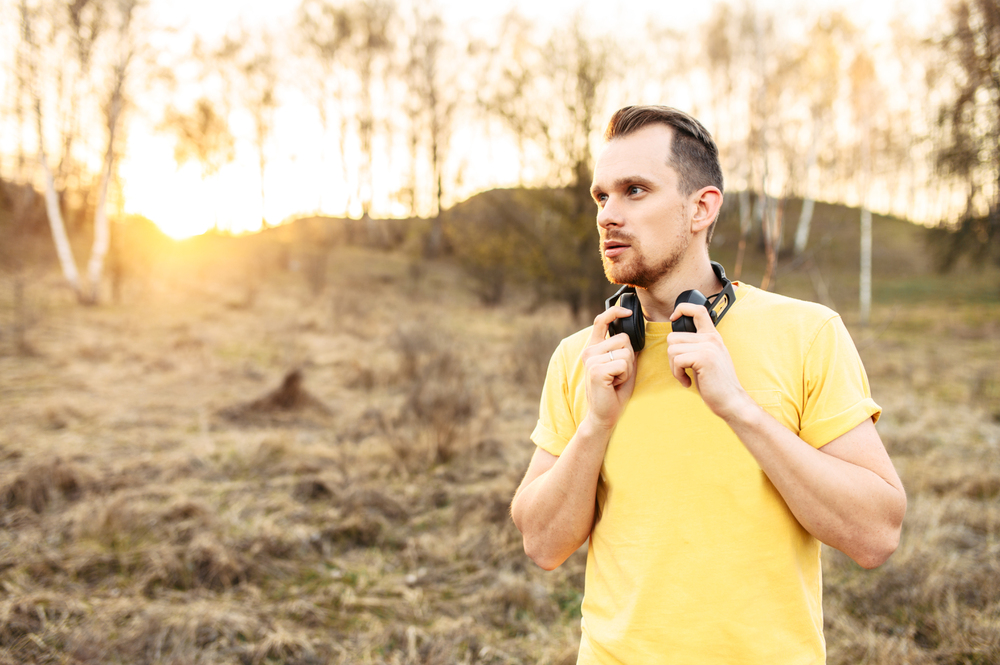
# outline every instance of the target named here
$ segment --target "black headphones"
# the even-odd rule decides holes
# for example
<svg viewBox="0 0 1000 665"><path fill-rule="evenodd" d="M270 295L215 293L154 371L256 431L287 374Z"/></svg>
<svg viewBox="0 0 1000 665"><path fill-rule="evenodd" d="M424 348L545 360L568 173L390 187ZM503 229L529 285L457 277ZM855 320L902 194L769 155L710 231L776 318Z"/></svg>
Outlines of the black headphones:
<svg viewBox="0 0 1000 665"><path fill-rule="evenodd" d="M643 349L645 342L645 328L642 308L634 286L624 285L616 293L606 300L606 311L620 300L617 304L628 309L632 312L630 316L613 320L609 326L609 334L613 336L622 332L628 333L633 350L637 352ZM735 291L721 264L713 261L711 265L717 277L723 283L723 290L707 299L699 290L690 290L682 292L675 301L675 308L682 303L690 302L704 306L708 311L714 325L718 326L724 316L736 300ZM672 331L677 332L697 332L693 317L682 316L672 323ZM717 313L717 307L725 298L725 307Z"/></svg>

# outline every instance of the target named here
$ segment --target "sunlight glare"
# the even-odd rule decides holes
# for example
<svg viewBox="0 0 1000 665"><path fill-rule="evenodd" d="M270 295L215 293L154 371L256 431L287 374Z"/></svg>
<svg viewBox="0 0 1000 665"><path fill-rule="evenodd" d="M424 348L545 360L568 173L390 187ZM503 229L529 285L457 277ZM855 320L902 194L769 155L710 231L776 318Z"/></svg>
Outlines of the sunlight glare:
<svg viewBox="0 0 1000 665"><path fill-rule="evenodd" d="M178 169L173 157L171 140L168 136L137 133L133 138L132 149L121 165L127 213L141 214L154 221L164 233L176 239L197 235L215 227L236 232L258 230L261 218L259 202L240 195L240 187L233 188L235 164L214 178L202 179L199 165L190 162Z"/></svg>
<svg viewBox="0 0 1000 665"><path fill-rule="evenodd" d="M203 179L200 165L191 162L178 168L173 156L173 138L154 128L156 111L135 120L129 130L129 153L120 165L126 212L146 216L173 238L183 238L215 228L236 233L257 231L265 215L269 224L279 224L294 216L316 214L360 216L360 206L356 193L357 169L338 166L342 157L350 164L358 164L359 148L352 139L341 156L333 130L324 135L311 100L292 90L277 113L276 129L269 146L263 216L256 148L248 138L254 134L249 118L237 109L230 119L237 141L235 161L222 167L217 173ZM620 0L555 0L562 11L553 12L527 0L511 0L485 12L459 0L439 0L453 26L500 15L509 4L515 4L531 18L545 24L577 7L592 16L606 16L620 34L639 30L646 20L659 19L682 25L697 25L709 13L711 4L664 9L661 3L641 0L636 5ZM537 177L511 144L496 145L486 136L474 134L468 126L454 128L452 153L445 167L454 180L445 200L446 207L483 189L514 185L520 175ZM163 22L182 25L211 41L238 18L278 24L292 15L269 3L219 4L210 20L195 10L196 0L156 1ZM905 6L913 22L927 24L941 0L875 3L858 0L820 0L819 4L839 5L861 24L886 32L891 18ZM372 168L381 176L372 192L373 216L406 214L396 195L410 161L398 145L388 150L380 149ZM803 5L803 0L765 0L765 5L783 9L790 16ZM680 97L669 101L675 104L697 103ZM632 11L608 11L609 7Z"/></svg>

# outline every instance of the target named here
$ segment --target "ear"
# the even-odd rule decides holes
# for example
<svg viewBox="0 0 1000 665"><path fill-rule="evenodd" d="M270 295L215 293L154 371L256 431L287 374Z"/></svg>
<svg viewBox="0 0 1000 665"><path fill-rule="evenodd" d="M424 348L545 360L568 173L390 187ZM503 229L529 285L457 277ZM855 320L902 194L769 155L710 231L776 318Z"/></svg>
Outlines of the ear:
<svg viewBox="0 0 1000 665"><path fill-rule="evenodd" d="M693 193L690 200L694 209L694 213L691 220L691 228L693 235L708 229L717 218L722 205L723 197L722 192L714 186L707 186Z"/></svg>

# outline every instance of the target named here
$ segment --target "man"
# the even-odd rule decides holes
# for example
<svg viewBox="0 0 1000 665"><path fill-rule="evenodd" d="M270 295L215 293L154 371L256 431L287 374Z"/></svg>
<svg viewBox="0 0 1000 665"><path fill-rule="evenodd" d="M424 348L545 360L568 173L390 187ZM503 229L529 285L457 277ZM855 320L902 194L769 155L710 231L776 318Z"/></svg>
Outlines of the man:
<svg viewBox="0 0 1000 665"><path fill-rule="evenodd" d="M692 289L716 295L724 286L709 260L708 243L723 200L722 176L715 142L697 120L670 107L625 107L610 120L593 179L602 259L610 282L634 285L646 319L646 347L636 354L626 333L608 336L610 322L632 314L621 306L609 307L589 328L563 340L550 362L533 442L538 446L510 508L528 555L542 568L553 570L589 539L579 663L812 664L825 662L821 600L820 541L839 549L868 569L882 564L897 547L906 503L904 490L874 426L879 414L857 352L840 318L829 309L734 283L737 299L716 330L705 306L675 302L679 293ZM693 316L697 333L671 332L671 320Z"/></svg>

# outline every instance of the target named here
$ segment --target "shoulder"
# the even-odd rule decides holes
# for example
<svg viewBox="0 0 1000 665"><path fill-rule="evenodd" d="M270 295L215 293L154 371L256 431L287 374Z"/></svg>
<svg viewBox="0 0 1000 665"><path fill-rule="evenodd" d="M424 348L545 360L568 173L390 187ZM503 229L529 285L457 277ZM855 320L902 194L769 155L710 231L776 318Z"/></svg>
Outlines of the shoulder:
<svg viewBox="0 0 1000 665"><path fill-rule="evenodd" d="M559 358L568 365L571 364L577 360L585 347L592 333L593 326L589 326L572 334L561 340L555 351L554 356Z"/></svg>
<svg viewBox="0 0 1000 665"><path fill-rule="evenodd" d="M581 366L579 361L582 353L590 337L592 330L592 326L570 335L561 340L551 355L547 371L547 381L559 380L569 384L578 380Z"/></svg>
<svg viewBox="0 0 1000 665"><path fill-rule="evenodd" d="M734 307L733 314L739 313L742 327L747 326L760 327L774 334L791 333L806 337L814 335L822 328L832 321L839 321L839 314L827 306L817 303L793 298L775 293L764 291L747 284L740 284L737 291L737 303L741 307Z"/></svg>
<svg viewBox="0 0 1000 665"><path fill-rule="evenodd" d="M827 320L840 315L832 309L824 305L810 301L802 300L776 293L764 291L751 285L741 283L739 287L737 301L744 302L749 309L776 314L786 314L818 320Z"/></svg>

